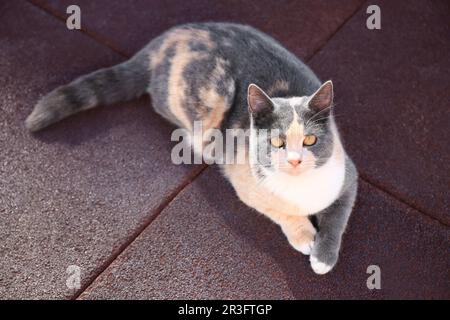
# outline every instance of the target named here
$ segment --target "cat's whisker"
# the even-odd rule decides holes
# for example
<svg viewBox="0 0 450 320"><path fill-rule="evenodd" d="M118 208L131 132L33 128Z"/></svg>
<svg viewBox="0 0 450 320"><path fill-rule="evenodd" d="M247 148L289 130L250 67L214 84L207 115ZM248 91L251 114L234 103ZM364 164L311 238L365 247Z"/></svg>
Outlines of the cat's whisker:
<svg viewBox="0 0 450 320"><path fill-rule="evenodd" d="M315 120L311 122L311 120L312 119L308 120L306 124L313 123L317 123L318 121L332 118L335 118L343 116L343 114L338 114L334 113L329 115L328 116L316 119L313 119Z"/></svg>
<svg viewBox="0 0 450 320"><path fill-rule="evenodd" d="M331 116L326 116L328 117L324 117L317 119L316 118L313 122L309 122L305 125L308 126L311 124L318 124L319 121L331 118Z"/></svg>
<svg viewBox="0 0 450 320"><path fill-rule="evenodd" d="M317 119L311 122L309 120L305 125L305 127L310 129L313 128L318 127L322 127L322 124L318 123L318 122L322 120L334 118L338 118L343 116L343 114L334 114L329 116Z"/></svg>
<svg viewBox="0 0 450 320"><path fill-rule="evenodd" d="M306 125L312 120L320 114L326 111L331 109L332 106L331 105L321 110L314 115L307 121Z"/></svg>

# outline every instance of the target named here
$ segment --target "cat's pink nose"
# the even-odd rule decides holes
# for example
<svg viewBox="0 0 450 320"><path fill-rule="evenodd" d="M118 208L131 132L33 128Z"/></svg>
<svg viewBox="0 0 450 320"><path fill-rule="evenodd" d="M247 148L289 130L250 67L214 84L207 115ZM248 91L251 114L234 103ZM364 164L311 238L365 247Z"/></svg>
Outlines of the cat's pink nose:
<svg viewBox="0 0 450 320"><path fill-rule="evenodd" d="M288 160L288 161L294 168L298 166L301 162L300 160L296 159L290 159L292 160Z"/></svg>

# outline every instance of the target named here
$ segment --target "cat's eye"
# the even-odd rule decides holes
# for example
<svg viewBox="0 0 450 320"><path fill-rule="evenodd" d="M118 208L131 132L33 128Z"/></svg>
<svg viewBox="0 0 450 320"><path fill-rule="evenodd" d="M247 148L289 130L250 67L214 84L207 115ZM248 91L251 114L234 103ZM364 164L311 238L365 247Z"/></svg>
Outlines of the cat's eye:
<svg viewBox="0 0 450 320"><path fill-rule="evenodd" d="M304 138L303 144L306 146L310 146L314 145L317 141L317 137L314 135L306 135Z"/></svg>
<svg viewBox="0 0 450 320"><path fill-rule="evenodd" d="M282 148L284 145L284 140L279 137L274 137L271 139L271 143L274 147L278 148Z"/></svg>

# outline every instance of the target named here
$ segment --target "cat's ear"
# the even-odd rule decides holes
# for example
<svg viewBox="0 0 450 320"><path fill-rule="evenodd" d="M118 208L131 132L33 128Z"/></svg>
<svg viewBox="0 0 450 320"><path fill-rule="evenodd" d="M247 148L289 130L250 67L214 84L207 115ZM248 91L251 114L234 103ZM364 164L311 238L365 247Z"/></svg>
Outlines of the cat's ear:
<svg viewBox="0 0 450 320"><path fill-rule="evenodd" d="M248 93L247 98L249 111L253 114L264 112L265 113L272 112L274 107L272 102L269 96L260 88L254 84L250 84L248 88Z"/></svg>
<svg viewBox="0 0 450 320"><path fill-rule="evenodd" d="M309 108L315 111L321 111L331 107L333 103L333 85L331 80L329 80L322 85L312 96L308 104Z"/></svg>

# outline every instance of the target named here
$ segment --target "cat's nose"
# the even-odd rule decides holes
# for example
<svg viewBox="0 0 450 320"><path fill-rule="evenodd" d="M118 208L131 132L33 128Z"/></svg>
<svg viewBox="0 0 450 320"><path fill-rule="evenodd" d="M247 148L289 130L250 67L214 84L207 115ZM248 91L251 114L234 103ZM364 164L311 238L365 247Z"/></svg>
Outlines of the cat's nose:
<svg viewBox="0 0 450 320"><path fill-rule="evenodd" d="M298 166L301 162L299 159L292 159L288 160L288 161L294 168Z"/></svg>

